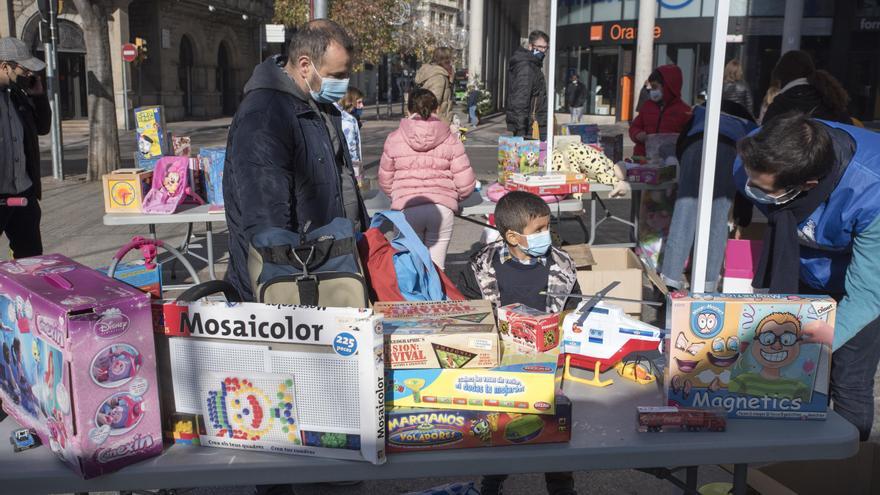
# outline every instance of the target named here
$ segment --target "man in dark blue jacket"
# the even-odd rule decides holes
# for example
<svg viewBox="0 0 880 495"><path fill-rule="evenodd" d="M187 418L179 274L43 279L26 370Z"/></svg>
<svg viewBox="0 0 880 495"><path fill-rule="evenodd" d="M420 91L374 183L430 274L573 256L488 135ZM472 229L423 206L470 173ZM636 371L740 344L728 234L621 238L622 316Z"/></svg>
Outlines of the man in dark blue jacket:
<svg viewBox="0 0 880 495"><path fill-rule="evenodd" d="M230 266L226 277L247 301L254 299L247 269L248 245L253 235L270 226L298 231L307 225L317 228L338 217L349 218L359 230L368 227L366 211L356 183L346 143L341 128L341 113L332 105L346 94L352 63L353 42L346 32L333 21L317 20L304 25L292 38L287 58L273 57L258 65L245 87L245 97L233 120L229 133L223 183L225 207L230 237Z"/></svg>

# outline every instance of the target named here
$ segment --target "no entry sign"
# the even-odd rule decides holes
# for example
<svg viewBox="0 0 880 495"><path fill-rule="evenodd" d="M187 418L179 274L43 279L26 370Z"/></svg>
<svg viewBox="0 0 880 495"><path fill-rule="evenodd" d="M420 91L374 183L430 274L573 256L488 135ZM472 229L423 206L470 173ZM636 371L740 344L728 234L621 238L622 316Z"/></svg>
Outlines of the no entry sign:
<svg viewBox="0 0 880 495"><path fill-rule="evenodd" d="M122 57L125 62L133 62L137 57L137 48L134 44L128 43L122 46Z"/></svg>

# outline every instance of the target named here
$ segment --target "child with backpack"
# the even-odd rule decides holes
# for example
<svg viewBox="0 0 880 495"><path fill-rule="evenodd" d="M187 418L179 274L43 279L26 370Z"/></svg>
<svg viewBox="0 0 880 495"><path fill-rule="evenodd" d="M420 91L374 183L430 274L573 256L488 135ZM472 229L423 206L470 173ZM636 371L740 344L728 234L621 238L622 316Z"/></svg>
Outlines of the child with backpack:
<svg viewBox="0 0 880 495"><path fill-rule="evenodd" d="M549 206L539 197L530 193L517 191L509 193L499 200L494 213L496 226L502 239L486 245L473 255L464 274L465 280L461 291L470 299L486 299L498 306L521 303L541 311L556 313L576 307L581 300L557 294L580 294L574 261L566 252L551 245L549 226L551 212ZM572 472L544 473L549 495L576 495ZM508 475L489 475L483 477L481 493L485 495L497 495L502 493L502 485ZM542 290L556 295L541 295Z"/></svg>
<svg viewBox="0 0 880 495"><path fill-rule="evenodd" d="M439 105L435 95L426 89L418 88L411 93L408 104L410 116L402 120L399 128L391 133L385 142L378 175L379 187L392 199L391 209L403 211L407 221L430 251L431 259L440 269L444 268L447 249L452 236L455 213L459 210L459 203L473 192L476 178L462 143L457 136L452 133L449 125L438 118L436 114Z"/></svg>

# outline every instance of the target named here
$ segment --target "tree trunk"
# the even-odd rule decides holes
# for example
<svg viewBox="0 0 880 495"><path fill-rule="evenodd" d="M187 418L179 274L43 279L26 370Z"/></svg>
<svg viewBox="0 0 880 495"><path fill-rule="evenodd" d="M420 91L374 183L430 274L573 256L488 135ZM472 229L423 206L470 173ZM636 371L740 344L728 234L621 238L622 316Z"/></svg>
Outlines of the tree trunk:
<svg viewBox="0 0 880 495"><path fill-rule="evenodd" d="M72 0L82 19L86 47L87 97L90 137L88 157L87 180L91 181L98 180L105 174L119 167L120 156L113 81L109 32L109 3L102 0Z"/></svg>

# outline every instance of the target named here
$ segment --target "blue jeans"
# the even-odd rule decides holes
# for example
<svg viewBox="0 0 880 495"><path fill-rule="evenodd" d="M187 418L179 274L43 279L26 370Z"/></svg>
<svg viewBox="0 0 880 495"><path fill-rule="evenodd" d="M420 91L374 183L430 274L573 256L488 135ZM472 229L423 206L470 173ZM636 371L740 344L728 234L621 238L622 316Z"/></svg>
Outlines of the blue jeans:
<svg viewBox="0 0 880 495"><path fill-rule="evenodd" d="M869 438L874 418L874 379L880 359L880 317L869 324L851 339L833 353L831 364L831 396L834 410L858 429L861 441L865 441Z"/></svg>
<svg viewBox="0 0 880 495"><path fill-rule="evenodd" d="M473 124L475 126L477 126L479 122L479 119L477 115L477 106L473 105L475 106L469 106L468 108L469 118L469 122Z"/></svg>
<svg viewBox="0 0 880 495"><path fill-rule="evenodd" d="M663 281L677 289L682 288L684 269L694 244L697 218L697 212L702 153L702 142L695 142L686 149L682 155L680 165L677 197L668 235L663 252L661 271ZM714 193L710 223L709 248L706 273L707 291L714 292L717 288L729 232L728 227L728 215L736 192L732 174L732 169L736 156L735 147L719 141L717 154Z"/></svg>
<svg viewBox="0 0 880 495"><path fill-rule="evenodd" d="M570 114L572 123L580 123L582 117L585 109L584 105L579 107L570 107Z"/></svg>

